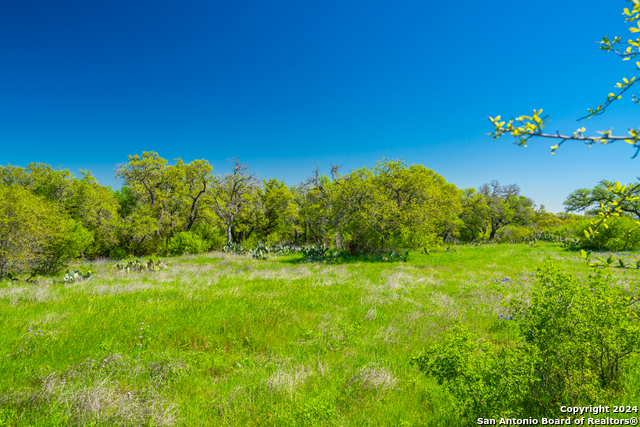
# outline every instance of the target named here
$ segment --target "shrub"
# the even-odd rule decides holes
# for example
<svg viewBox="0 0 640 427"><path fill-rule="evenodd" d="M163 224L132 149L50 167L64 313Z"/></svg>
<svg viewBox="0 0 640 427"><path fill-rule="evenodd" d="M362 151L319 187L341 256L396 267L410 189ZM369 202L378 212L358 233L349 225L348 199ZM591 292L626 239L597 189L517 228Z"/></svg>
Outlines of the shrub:
<svg viewBox="0 0 640 427"><path fill-rule="evenodd" d="M563 273L547 259L546 265L538 271L539 285L535 288L529 305L519 302L513 304L514 317L518 322L523 339L538 349L541 357L537 367L537 375L540 381L531 391L529 398L546 408L557 407L558 403L589 404L620 388L622 378L629 368L631 357L638 354L639 349L637 345L640 339L640 326L637 321L638 313L633 304L636 299L618 287L610 284L611 279L602 275L601 271L591 275L584 284L569 274Z"/></svg>
<svg viewBox="0 0 640 427"><path fill-rule="evenodd" d="M220 228L206 223L201 222L196 224L190 231L198 236L208 244L208 250L221 250L226 242L226 235L224 235L220 232Z"/></svg>
<svg viewBox="0 0 640 427"><path fill-rule="evenodd" d="M541 230L560 237L573 238L577 238L579 231L577 230L578 222L573 224L566 224L555 227L545 227Z"/></svg>
<svg viewBox="0 0 640 427"><path fill-rule="evenodd" d="M81 226L62 212L54 203L19 186L14 185L8 186L0 184L0 279L10 272L23 273L36 272L51 273L59 270L68 259L78 256L80 250L92 241L92 236Z"/></svg>
<svg viewBox="0 0 640 427"><path fill-rule="evenodd" d="M115 259L122 259L127 257L128 253L125 248L117 247L116 247L111 249L109 254L110 258Z"/></svg>
<svg viewBox="0 0 640 427"><path fill-rule="evenodd" d="M441 341L430 349L425 355L413 358L411 363L418 365L420 370L433 377L461 402L463 415L474 418L483 417L515 417L523 415L522 404L535 378L534 373L536 358L535 348L528 352L518 348L498 348L484 342L479 343L477 337L462 326L456 324Z"/></svg>
<svg viewBox="0 0 640 427"><path fill-rule="evenodd" d="M634 219L623 216L609 218L606 222L607 228L603 225L598 228L597 233L593 239L587 239L583 231L594 226L590 223L593 219L580 221L578 229L581 242L581 247L587 249L611 251L636 250L640 249L640 229Z"/></svg>
<svg viewBox="0 0 640 427"><path fill-rule="evenodd" d="M526 226L513 225L509 225L501 229L496 233L499 240L507 241L511 240L515 241L528 238L532 236L536 230L530 227Z"/></svg>
<svg viewBox="0 0 640 427"><path fill-rule="evenodd" d="M640 326L638 322L638 309L634 305L640 299L610 284L610 278L602 276L601 272L591 275L586 283L581 283L571 275L559 271L548 258L545 265L538 270L538 283L535 287L530 302L517 301L511 304L512 313L509 322L514 322L517 339L513 348L502 348L479 342L462 327L455 326L442 341L434 345L425 355L413 358L412 362L428 375L435 377L449 392L461 401L465 415L474 418L492 416L559 416L560 405L587 406L598 401L606 401L621 389L623 379L632 367L634 357L639 354Z"/></svg>
<svg viewBox="0 0 640 427"><path fill-rule="evenodd" d="M93 234L79 223L70 218L61 218L59 224L59 231L52 234L50 239L43 251L39 267L37 269L39 273L46 274L52 274L58 271L62 270L68 260L79 256L82 250L92 243L94 239Z"/></svg>
<svg viewBox="0 0 640 427"><path fill-rule="evenodd" d="M185 253L195 254L208 251L209 247L208 243L198 235L192 232L179 232L170 239L167 247L170 252L175 255L182 255Z"/></svg>

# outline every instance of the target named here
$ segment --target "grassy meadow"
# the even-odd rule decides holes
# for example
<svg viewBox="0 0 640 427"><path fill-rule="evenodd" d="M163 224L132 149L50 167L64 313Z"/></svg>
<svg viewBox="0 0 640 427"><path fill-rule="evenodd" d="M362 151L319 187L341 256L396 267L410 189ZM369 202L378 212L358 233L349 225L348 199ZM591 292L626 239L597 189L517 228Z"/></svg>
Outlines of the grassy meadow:
<svg viewBox="0 0 640 427"><path fill-rule="evenodd" d="M388 263L358 257L342 263L305 262L299 254L264 260L218 252L201 255L167 258L163 272L120 272L110 260L79 264L71 267L97 273L91 279L71 283L0 283L0 426L129 425L248 426L463 426L455 401L437 383L409 364L457 320L491 342L508 346L514 333L506 305L511 298L528 298L537 268L547 255L577 277L586 277L590 270L577 254L552 243L539 243L534 246L510 244L454 247L455 251L439 251L429 255L413 252L406 263ZM611 404L640 405L640 369L626 380L625 398ZM613 285L634 289L637 285L639 270L609 269Z"/></svg>

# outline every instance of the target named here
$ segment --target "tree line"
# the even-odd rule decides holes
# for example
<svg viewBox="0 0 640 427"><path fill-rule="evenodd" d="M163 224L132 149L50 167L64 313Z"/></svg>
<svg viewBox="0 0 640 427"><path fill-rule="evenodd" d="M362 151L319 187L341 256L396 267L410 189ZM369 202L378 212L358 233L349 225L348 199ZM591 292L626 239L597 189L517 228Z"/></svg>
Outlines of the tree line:
<svg viewBox="0 0 640 427"><path fill-rule="evenodd" d="M115 175L125 183L119 191L100 184L89 171L82 170L78 178L65 168L57 170L46 164L32 163L25 167L0 166L0 277L12 271L49 274L60 270L68 259L79 257L86 259L203 252L231 244L253 245L257 243L302 245L320 243L352 253L376 253L403 248L430 248L453 242L467 242L517 237L547 227L557 227L578 222L579 215L547 213L543 206L537 209L532 200L520 194L520 188L514 184L503 186L494 180L477 188L460 189L432 170L420 165L410 165L401 160L381 160L373 168L364 167L342 174L339 167L333 166L330 175L321 175L317 168L308 179L294 187L276 179L262 180L237 158L230 159L231 172L216 176L207 160L195 160L188 164L178 158L173 165L153 151L128 157L128 162L117 166ZM565 204L570 211L587 209L607 194L595 188L592 193L583 189L571 194ZM637 214L637 206L629 205L630 212Z"/></svg>

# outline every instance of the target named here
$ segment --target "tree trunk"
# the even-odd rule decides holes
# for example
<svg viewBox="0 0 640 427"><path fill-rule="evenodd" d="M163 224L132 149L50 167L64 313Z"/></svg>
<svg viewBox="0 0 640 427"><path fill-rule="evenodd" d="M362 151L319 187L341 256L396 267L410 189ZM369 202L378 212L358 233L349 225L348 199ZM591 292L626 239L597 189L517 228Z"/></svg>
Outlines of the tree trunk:
<svg viewBox="0 0 640 427"><path fill-rule="evenodd" d="M492 226L491 232L489 238L489 240L493 240L495 236L497 230L496 228Z"/></svg>
<svg viewBox="0 0 640 427"><path fill-rule="evenodd" d="M227 244L230 244L232 241L232 233L231 231L232 223L230 220L227 225Z"/></svg>

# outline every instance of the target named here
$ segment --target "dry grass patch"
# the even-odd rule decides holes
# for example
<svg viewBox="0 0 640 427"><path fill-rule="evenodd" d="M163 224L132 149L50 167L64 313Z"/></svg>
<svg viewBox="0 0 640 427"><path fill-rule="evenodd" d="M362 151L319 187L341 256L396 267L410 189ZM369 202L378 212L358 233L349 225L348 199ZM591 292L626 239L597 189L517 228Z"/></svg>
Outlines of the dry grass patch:
<svg viewBox="0 0 640 427"><path fill-rule="evenodd" d="M31 323L32 325L36 325L51 324L56 323L68 316L70 315L70 313L66 313L50 312L41 317L37 320Z"/></svg>
<svg viewBox="0 0 640 427"><path fill-rule="evenodd" d="M307 266L298 266L294 268L265 269L255 270L250 273L247 278L250 279L276 279L289 281L296 280L305 279L313 275Z"/></svg>
<svg viewBox="0 0 640 427"><path fill-rule="evenodd" d="M432 293L429 299L433 304L437 307L436 314L441 315L445 315L450 318L457 319L460 315L460 307L458 303L450 296L441 292L437 291Z"/></svg>
<svg viewBox="0 0 640 427"><path fill-rule="evenodd" d="M398 328L392 324L384 326L375 336L376 341L381 341L387 344L394 344L399 342L401 337Z"/></svg>
<svg viewBox="0 0 640 427"><path fill-rule="evenodd" d="M27 303L31 302L42 303L50 302L56 300L56 293L52 291L48 285L36 284L37 285L15 286L11 286L0 290L0 299L8 299L11 305L18 305L22 303Z"/></svg>
<svg viewBox="0 0 640 427"><path fill-rule="evenodd" d="M97 296L102 295L115 295L123 293L139 292L149 290L157 287L152 285L143 283L135 283L121 284L116 283L112 284L109 284L93 286L90 290L92 294Z"/></svg>
<svg viewBox="0 0 640 427"><path fill-rule="evenodd" d="M346 387L351 390L356 389L362 391L367 391L374 390L380 392L384 392L392 390L396 388L396 384L400 381L391 372L379 364L374 362L363 367L346 382Z"/></svg>
<svg viewBox="0 0 640 427"><path fill-rule="evenodd" d="M160 394L161 390L166 384L182 374L186 373L187 366L171 359L140 365L119 355L110 355L99 360L89 359L63 373L52 373L39 379L36 387L26 390L17 391L13 396L6 396L4 400L13 401L14 404L34 409L41 413L62 413L69 425L79 426L92 425L96 422L102 424L136 426L149 425L166 426L178 424L177 407ZM124 384L139 378L145 378L148 386L140 391L134 391Z"/></svg>
<svg viewBox="0 0 640 427"><path fill-rule="evenodd" d="M265 385L274 392L287 393L292 401L293 399L295 391L303 385L307 378L314 373L303 365L286 368L282 367L277 369L274 373L265 380Z"/></svg>

